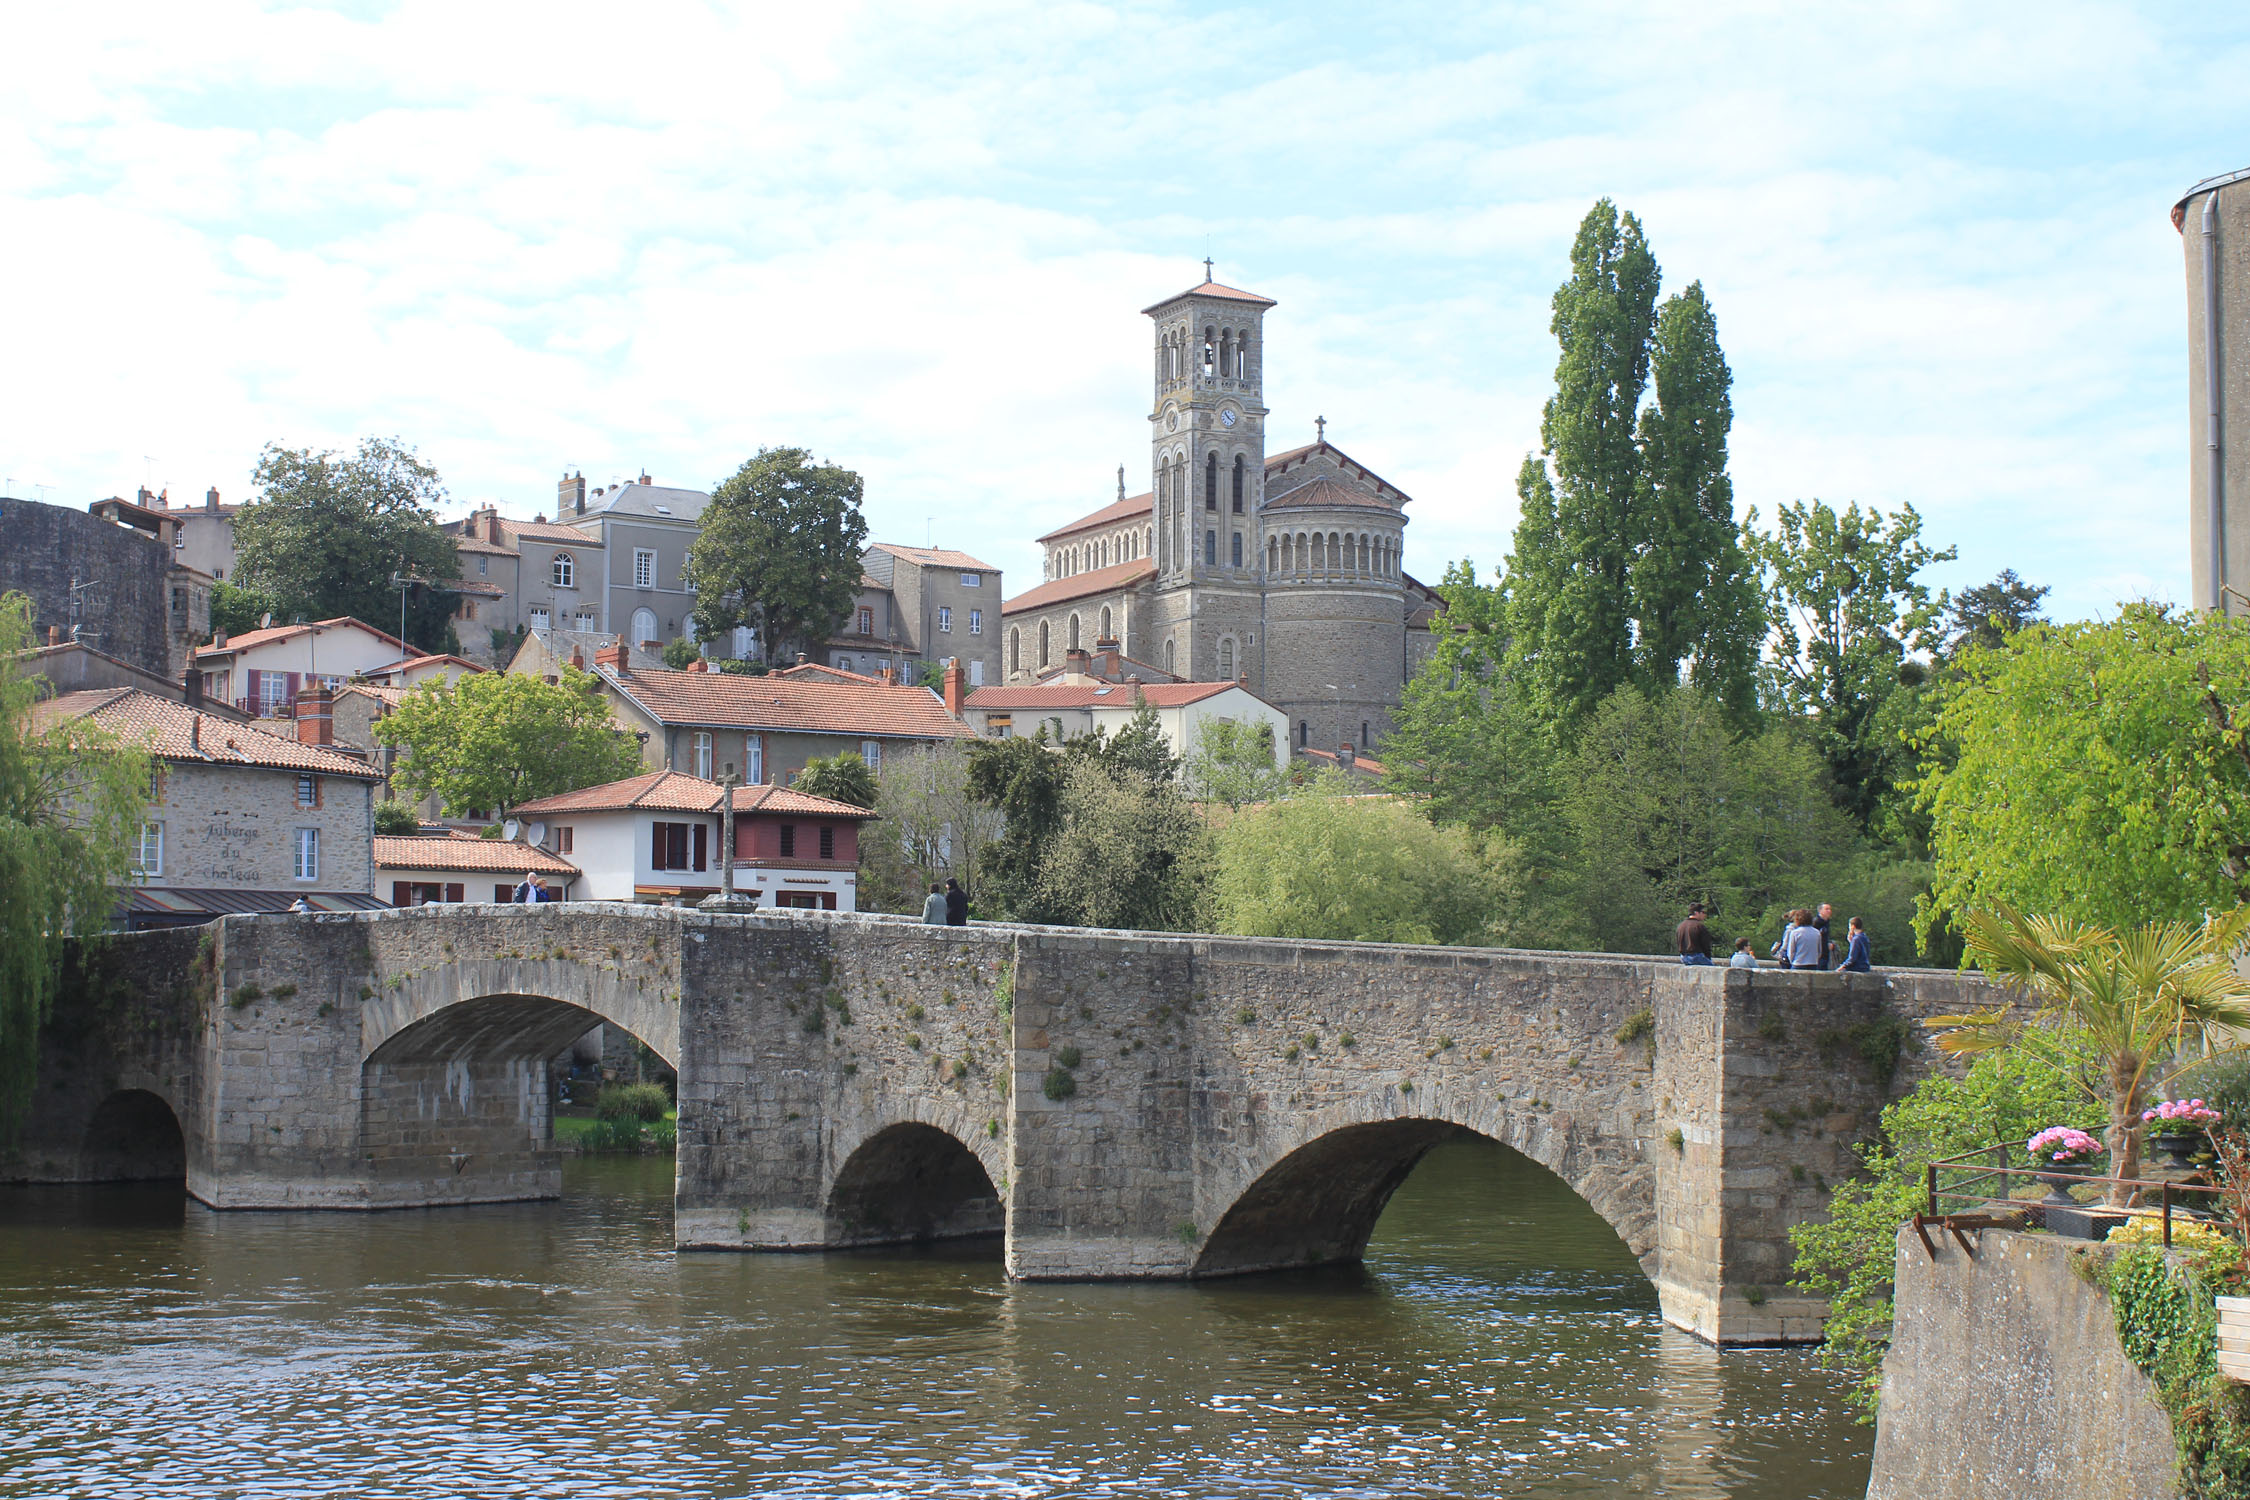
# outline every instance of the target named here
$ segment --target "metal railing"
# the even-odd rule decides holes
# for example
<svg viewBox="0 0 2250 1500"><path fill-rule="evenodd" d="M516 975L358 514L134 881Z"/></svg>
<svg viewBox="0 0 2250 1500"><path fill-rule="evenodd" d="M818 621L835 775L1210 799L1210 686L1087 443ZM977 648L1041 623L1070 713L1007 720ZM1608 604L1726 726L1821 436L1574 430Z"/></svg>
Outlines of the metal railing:
<svg viewBox="0 0 2250 1500"><path fill-rule="evenodd" d="M2046 1209L2063 1207L2067 1198L2072 1209L2153 1213L2160 1221L2163 1246L2172 1246L2175 1220L2217 1223L2221 1215L2185 1200L2201 1194L2205 1203L2223 1191L2217 1183L2170 1178L2100 1176L2033 1164L2014 1164L2009 1158L2021 1145L2002 1143L1930 1162L1925 1169L1925 1211L1915 1214L1914 1227L1933 1256L1936 1251L1925 1226L1935 1224L1959 1236L1962 1229L2046 1222ZM2082 1204L2068 1196L2072 1187L2102 1188L2099 1200ZM2046 1186L2045 1198L2018 1197L2018 1188ZM2122 1198L2122 1210L2110 1203L2111 1198Z"/></svg>

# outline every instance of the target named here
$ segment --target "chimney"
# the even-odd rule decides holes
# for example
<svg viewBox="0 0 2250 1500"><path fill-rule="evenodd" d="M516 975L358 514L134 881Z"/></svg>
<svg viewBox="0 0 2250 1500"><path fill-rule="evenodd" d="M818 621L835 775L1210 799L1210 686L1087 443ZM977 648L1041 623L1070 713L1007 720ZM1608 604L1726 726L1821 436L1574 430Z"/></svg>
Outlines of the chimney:
<svg viewBox="0 0 2250 1500"><path fill-rule="evenodd" d="M317 683L300 691L295 708L298 740L303 744L325 746L333 744L331 698L326 687Z"/></svg>
<svg viewBox="0 0 2250 1500"><path fill-rule="evenodd" d="M801 666L809 663L809 653L802 651L796 652L796 664Z"/></svg>
<svg viewBox="0 0 2250 1500"><path fill-rule="evenodd" d="M151 507L155 497L145 486L140 486L137 492L137 502L144 507Z"/></svg>
<svg viewBox="0 0 2250 1500"><path fill-rule="evenodd" d="M1115 679L1121 668L1121 653L1118 641L1112 638L1096 640L1095 645L1101 675Z"/></svg>
<svg viewBox="0 0 2250 1500"><path fill-rule="evenodd" d="M640 473L636 482L641 485L646 486L651 485L652 481L650 475L645 471Z"/></svg>
<svg viewBox="0 0 2250 1500"><path fill-rule="evenodd" d="M582 474L573 474L564 477L558 484L558 516L572 512L583 513L585 507L586 487Z"/></svg>
<svg viewBox="0 0 2250 1500"><path fill-rule="evenodd" d="M217 512L220 506L220 492L215 486L207 490L205 509L210 512Z"/></svg>
<svg viewBox="0 0 2250 1500"><path fill-rule="evenodd" d="M56 625L49 625L47 632L47 644L51 647L63 645L63 631L61 627Z"/></svg>
<svg viewBox="0 0 2250 1500"><path fill-rule="evenodd" d="M895 665L886 661L882 666L880 674L882 681L887 685L896 685L897 675Z"/></svg>
<svg viewBox="0 0 2250 1500"><path fill-rule="evenodd" d="M1066 650L1064 672L1066 677L1073 675L1082 676L1089 675L1091 660L1088 652L1082 648L1070 648Z"/></svg>
<svg viewBox="0 0 2250 1500"><path fill-rule="evenodd" d="M692 673L706 673L709 669L707 661L698 655L685 670Z"/></svg>
<svg viewBox="0 0 2250 1500"><path fill-rule="evenodd" d="M966 674L960 662L956 661L943 670L943 702L949 715L959 719L964 710Z"/></svg>
<svg viewBox="0 0 2250 1500"><path fill-rule="evenodd" d="M574 645L571 652L570 665L575 669L583 671L586 664L582 649Z"/></svg>
<svg viewBox="0 0 2250 1500"><path fill-rule="evenodd" d="M485 539L490 545L501 546L505 545L501 522L495 506L486 506L483 512Z"/></svg>
<svg viewBox="0 0 2250 1500"><path fill-rule="evenodd" d="M1353 742L1347 739L1340 744L1337 753L1337 761L1340 766L1348 768L1354 765L1356 757L1356 747Z"/></svg>
<svg viewBox="0 0 2250 1500"><path fill-rule="evenodd" d="M227 632L219 631L214 636L211 649L218 650L223 650L227 648L228 642Z"/></svg>
<svg viewBox="0 0 2250 1500"><path fill-rule="evenodd" d="M190 664L184 672L182 684L182 702L191 709L200 709L204 702L204 681L202 672Z"/></svg>
<svg viewBox="0 0 2250 1500"><path fill-rule="evenodd" d="M625 643L620 639L617 643L597 649L595 656L596 668L607 667L621 673L625 671L628 653Z"/></svg>

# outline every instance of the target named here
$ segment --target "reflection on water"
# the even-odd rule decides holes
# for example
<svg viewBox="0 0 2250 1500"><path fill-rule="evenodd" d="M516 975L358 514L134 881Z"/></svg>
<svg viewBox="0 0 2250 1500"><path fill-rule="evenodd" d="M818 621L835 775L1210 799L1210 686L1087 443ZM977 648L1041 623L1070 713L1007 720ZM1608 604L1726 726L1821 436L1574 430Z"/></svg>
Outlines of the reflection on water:
<svg viewBox="0 0 2250 1500"><path fill-rule="evenodd" d="M1397 1195L1361 1268L1184 1286L1007 1284L990 1252L919 1257L673 1255L668 1162L574 1162L561 1203L371 1215L217 1215L147 1187L0 1190L0 1495L197 1496L1261 1496L1858 1496L1865 1487L1869 1437L1843 1414L1842 1385L1801 1352L1719 1354L1660 1324L1653 1292L1612 1232L1557 1180L1500 1146L1463 1142L1435 1150Z"/></svg>

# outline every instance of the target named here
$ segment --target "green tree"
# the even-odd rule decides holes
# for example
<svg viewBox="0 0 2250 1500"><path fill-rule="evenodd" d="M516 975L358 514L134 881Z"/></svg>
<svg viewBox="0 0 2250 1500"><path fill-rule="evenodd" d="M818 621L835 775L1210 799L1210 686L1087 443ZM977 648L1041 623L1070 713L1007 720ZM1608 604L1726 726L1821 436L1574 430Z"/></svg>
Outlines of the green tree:
<svg viewBox="0 0 2250 1500"><path fill-rule="evenodd" d="M2101 1114L2071 1073L2025 1053L2000 1053L1978 1058L1961 1078L1935 1074L1882 1112L1879 1140L1855 1147L1865 1174L1834 1184L1827 1217L1794 1225L1789 1232L1797 1253L1794 1284L1827 1302L1824 1357L1858 1372L1861 1421L1873 1421L1879 1392L1882 1362L1890 1338L1896 1239L1902 1223L1925 1206L1925 1168L1930 1161L1983 1148L1999 1141L2021 1141L2051 1124L2100 1129Z"/></svg>
<svg viewBox="0 0 2250 1500"><path fill-rule="evenodd" d="M859 754L844 750L831 758L810 758L791 785L794 790L868 809L876 808L878 800L877 778Z"/></svg>
<svg viewBox="0 0 2250 1500"><path fill-rule="evenodd" d="M1569 758L1562 804L1570 853L1552 899L1568 900L1576 921L1557 924L1557 935L1612 951L1668 952L1673 929L1692 900L1708 904L1713 929L1731 938L1759 931L1777 908L1811 903L1835 869L1860 850L1851 828L1828 795L1820 761L1784 724L1739 736L1716 700L1687 686L1651 696L1629 686L1612 695L1589 720Z"/></svg>
<svg viewBox="0 0 2250 1500"><path fill-rule="evenodd" d="M1063 822L1063 794L1067 768L1064 756L1048 748L1044 730L1032 737L979 740L970 747L966 784L971 797L1000 816L1003 831L983 850L977 871L985 895L999 913L1016 920L1040 922L1064 920L1046 905L1041 869Z"/></svg>
<svg viewBox="0 0 2250 1500"><path fill-rule="evenodd" d="M420 833L420 821L416 810L409 804L393 799L378 802L374 811L374 833L383 836L412 836Z"/></svg>
<svg viewBox="0 0 2250 1500"><path fill-rule="evenodd" d="M1724 705L1738 722L1746 722L1756 711L1756 670L1763 629L1763 605L1757 568L1741 544L1727 468L1731 375L1720 347L1715 319L1699 281L1664 302L1651 341L1655 402L1642 413L1639 440L1640 475L1633 529L1641 540L1629 577L1636 678L1646 689L1663 689L1686 679Z"/></svg>
<svg viewBox="0 0 2250 1500"><path fill-rule="evenodd" d="M1571 251L1571 277L1555 292L1551 327L1560 345L1555 394L1545 407L1540 431L1544 456L1527 456L1518 475L1519 517L1508 565L1508 626L1513 657L1538 699L1559 719L1576 720L1632 676L1629 581L1637 545L1633 502L1644 480L1635 426L1648 377L1651 333L1661 272L1636 219L1604 198L1584 217Z"/></svg>
<svg viewBox="0 0 2250 1500"><path fill-rule="evenodd" d="M1262 802L1278 794L1287 779L1271 724L1208 719L1201 722L1197 744L1183 771L1188 793L1194 800L1238 809L1247 803Z"/></svg>
<svg viewBox="0 0 2250 1500"><path fill-rule="evenodd" d="M1958 924L1964 912L1997 903L2121 929L2156 918L2192 920L2250 897L2250 772L2240 705L2250 701L2250 621L2174 614L2162 607L2136 603L2113 621L2027 627L1996 650L1967 650L1954 662L1957 674L1934 721L1920 737L1922 775L1914 795L1931 820L1932 886L1916 920L1924 934Z"/></svg>
<svg viewBox="0 0 2250 1500"><path fill-rule="evenodd" d="M391 581L394 574L442 586L460 576L455 540L437 525L436 510L447 498L436 471L395 439L367 438L353 455L266 446L252 475L260 496L235 516L236 585L281 603L276 618L349 616L388 630L397 624L399 596ZM453 608L452 596L436 589L409 590L405 638L426 650L444 649Z"/></svg>
<svg viewBox="0 0 2250 1500"><path fill-rule="evenodd" d="M1220 929L1234 934L1312 939L1456 944L1490 942L1496 917L1513 890L1504 846L1496 869L1477 839L1463 828L1435 828L1409 805L1391 798L1313 795L1280 800L1233 819L1218 833L1213 902Z"/></svg>
<svg viewBox="0 0 2250 1500"><path fill-rule="evenodd" d="M23 593L0 594L0 1140L13 1136L36 1084L39 1035L59 986L66 943L104 931L136 855L150 784L150 758L143 746L121 742L87 719L51 717L40 710L44 679L27 673L24 654L36 644L31 600Z"/></svg>
<svg viewBox="0 0 2250 1500"><path fill-rule="evenodd" d="M701 659L702 653L697 643L684 637L676 637L664 644L661 653L662 664L669 670L684 671Z"/></svg>
<svg viewBox="0 0 2250 1500"><path fill-rule="evenodd" d="M1999 649L2008 638L2032 624L2042 622L2041 602L2050 591L2049 587L2028 585L2011 569L2005 569L1989 583L1965 590L1952 598L1945 651L1950 656L1968 648Z"/></svg>
<svg viewBox="0 0 2250 1500"><path fill-rule="evenodd" d="M975 889L984 851L1002 832L1000 811L977 800L969 792L969 769L974 742L953 739L927 748L886 755L877 778L876 821L862 838L861 898L863 905L918 914L928 885L951 876Z"/></svg>
<svg viewBox="0 0 2250 1500"><path fill-rule="evenodd" d="M1401 710L1382 748L1386 790L1418 800L1433 821L1481 830L1498 827L1527 849L1543 846L1556 789L1554 773L1559 752L1552 727L1508 675L1503 591L1476 583L1473 564L1465 560L1449 568L1438 590L1446 604L1433 632L1434 651L1405 687Z"/></svg>
<svg viewBox="0 0 2250 1500"><path fill-rule="evenodd" d="M696 595L695 626L698 637L712 640L737 627L755 628L770 660L786 661L794 651L824 639L846 615L857 589L867 528L860 510L864 486L859 474L836 465L816 463L804 448L765 448L715 487L685 569Z"/></svg>
<svg viewBox="0 0 2250 1500"><path fill-rule="evenodd" d="M1210 834L1175 786L1102 761L1095 754L1066 757L1059 807L1059 826L1038 871L1038 896L1045 919L1078 926L1164 931L1198 930L1203 924L1210 876Z"/></svg>
<svg viewBox="0 0 2250 1500"><path fill-rule="evenodd" d="M1913 770L1905 740L1916 725L1902 710L1919 706L1918 694L1893 703L1901 688L1920 685L1924 669L1910 657L1938 648L1946 595L1932 595L1918 575L1931 563L1954 560L1958 549L1932 550L1921 541L1921 519L1909 504L1890 517L1854 504L1841 511L1816 500L1781 506L1771 536L1745 526L1746 542L1768 571L1771 632L1766 667L1773 698L1810 725L1816 747L1830 769L1837 797L1861 829L1897 833L1885 824Z"/></svg>
<svg viewBox="0 0 2250 1500"><path fill-rule="evenodd" d="M287 606L278 596L255 589L241 587L231 581L221 579L213 587L210 603L210 625L214 634L239 635L259 628L268 615L284 623L288 617ZM383 621L369 621L381 625Z"/></svg>
<svg viewBox="0 0 2250 1500"><path fill-rule="evenodd" d="M505 811L528 801L628 777L640 769L639 747L612 721L590 675L564 664L555 684L523 674L471 673L450 684L436 677L405 695L397 711L379 723L378 739L405 751L393 780L414 797L435 794L448 816L476 810Z"/></svg>
<svg viewBox="0 0 2250 1500"><path fill-rule="evenodd" d="M1177 779L1181 762L1171 751L1153 708L1141 701L1133 718L1112 737L1097 732L1089 744L1083 740L1074 743L1078 752L1092 754L1114 770L1131 772L1153 783L1168 784Z"/></svg>

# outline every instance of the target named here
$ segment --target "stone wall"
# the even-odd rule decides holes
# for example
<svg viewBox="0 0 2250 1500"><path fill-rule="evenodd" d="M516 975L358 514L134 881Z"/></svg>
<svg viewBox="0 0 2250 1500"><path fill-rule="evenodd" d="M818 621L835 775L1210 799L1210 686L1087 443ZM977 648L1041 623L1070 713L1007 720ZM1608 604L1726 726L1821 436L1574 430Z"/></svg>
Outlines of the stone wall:
<svg viewBox="0 0 2250 1500"><path fill-rule="evenodd" d="M145 670L177 681L168 625L168 557L153 537L73 509L0 497L0 593L22 591L32 599L35 633L44 641L49 627L59 627L68 640L72 624L71 585L74 579L93 586L80 593L76 618L90 645Z"/></svg>
<svg viewBox="0 0 2250 1500"><path fill-rule="evenodd" d="M373 888L372 854L374 783L347 776L319 776L319 808L298 807L296 772L183 760L166 763L162 800L151 805L147 818L163 828L163 871L150 885L369 893ZM295 831L302 826L319 830L318 878L301 882L295 878Z"/></svg>
<svg viewBox="0 0 2250 1500"><path fill-rule="evenodd" d="M2073 1272L2073 1254L2107 1254L2107 1248L2054 1238L1987 1229L1969 1235L1972 1252L1942 1234L1933 1260L1911 1227L1901 1230L1896 1246L1896 1311L1892 1344L1887 1357L1869 1500L1984 1500L1996 1496L2038 1495L2045 1500L2168 1500L2178 1494L2171 1427L2147 1380L2123 1355L2107 1297Z"/></svg>

